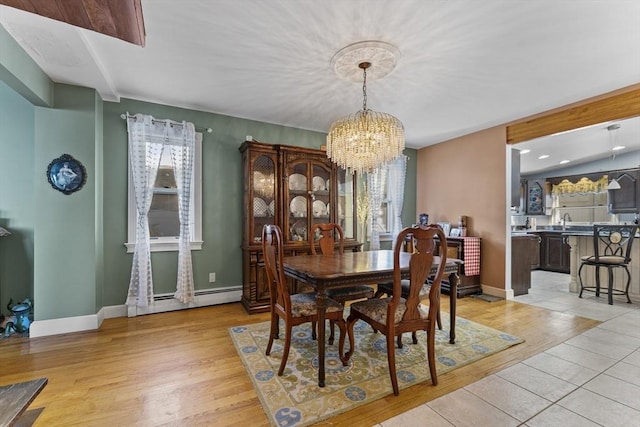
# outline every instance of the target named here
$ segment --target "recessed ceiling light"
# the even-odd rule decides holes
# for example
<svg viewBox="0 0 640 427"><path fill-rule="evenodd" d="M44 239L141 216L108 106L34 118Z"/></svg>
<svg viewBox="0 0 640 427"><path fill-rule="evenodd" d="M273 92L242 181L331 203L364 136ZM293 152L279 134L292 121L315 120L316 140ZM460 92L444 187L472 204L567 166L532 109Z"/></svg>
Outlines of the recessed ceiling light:
<svg viewBox="0 0 640 427"><path fill-rule="evenodd" d="M626 146L616 146L612 148L612 151L617 151L622 150L626 148Z"/></svg>
<svg viewBox="0 0 640 427"><path fill-rule="evenodd" d="M570 160L563 160L558 163L562 164L565 164L570 162Z"/></svg>
<svg viewBox="0 0 640 427"><path fill-rule="evenodd" d="M532 150L528 149L524 149L520 151L520 154L526 154L530 152Z"/></svg>
<svg viewBox="0 0 640 427"><path fill-rule="evenodd" d="M542 155L537 158L541 160L544 159L545 159L549 157L549 155L545 154Z"/></svg>

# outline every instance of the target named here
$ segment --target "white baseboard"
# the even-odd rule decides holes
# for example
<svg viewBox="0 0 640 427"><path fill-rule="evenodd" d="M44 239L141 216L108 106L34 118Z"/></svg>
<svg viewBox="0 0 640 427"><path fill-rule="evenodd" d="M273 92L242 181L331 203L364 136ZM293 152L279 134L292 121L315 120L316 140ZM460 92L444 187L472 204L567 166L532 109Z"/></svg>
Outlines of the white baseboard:
<svg viewBox="0 0 640 427"><path fill-rule="evenodd" d="M29 337L33 338L68 333L85 331L98 329L104 317L101 313L102 309L97 314L54 319L36 321L32 322L29 328Z"/></svg>
<svg viewBox="0 0 640 427"><path fill-rule="evenodd" d="M514 293L513 289L507 289L491 287L491 286L482 285L482 293L485 294L509 300L514 298Z"/></svg>
<svg viewBox="0 0 640 427"><path fill-rule="evenodd" d="M156 313L208 306L240 301L242 293L241 286L196 291L195 302L190 304L184 304L175 299L162 295L156 296L157 300L151 305L147 307L128 307L126 304L102 307L97 314L36 321L32 322L29 329L30 338L85 331L98 329L102 323L104 319Z"/></svg>

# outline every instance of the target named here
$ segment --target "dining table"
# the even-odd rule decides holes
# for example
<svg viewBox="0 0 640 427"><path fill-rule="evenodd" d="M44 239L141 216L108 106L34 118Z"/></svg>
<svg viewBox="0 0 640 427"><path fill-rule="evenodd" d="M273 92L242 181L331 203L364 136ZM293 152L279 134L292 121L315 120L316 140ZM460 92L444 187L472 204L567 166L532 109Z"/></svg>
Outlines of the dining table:
<svg viewBox="0 0 640 427"><path fill-rule="evenodd" d="M328 255L299 255L285 257L283 265L285 275L301 283L311 286L317 292L318 325L324 325L326 313L326 290L336 288L366 284L374 284L393 281L394 269L394 250L374 250L373 251L336 253ZM455 344L455 325L458 273L462 260L447 258L445 264L445 272L448 276L450 287L450 343ZM319 368L318 373L318 387L325 387L325 327L319 327L317 335ZM405 279L409 278L409 265L411 254L407 252L400 252L400 261L401 277ZM441 262L441 257L435 256L431 269L431 274L435 274Z"/></svg>

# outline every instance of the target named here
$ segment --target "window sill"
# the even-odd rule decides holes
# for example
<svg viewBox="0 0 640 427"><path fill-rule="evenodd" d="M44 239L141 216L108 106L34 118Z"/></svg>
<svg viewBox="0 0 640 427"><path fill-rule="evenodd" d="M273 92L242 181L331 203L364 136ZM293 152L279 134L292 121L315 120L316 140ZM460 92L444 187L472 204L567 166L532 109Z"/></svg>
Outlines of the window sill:
<svg viewBox="0 0 640 427"><path fill-rule="evenodd" d="M150 245L150 252L159 252L178 251L178 243L177 239L174 241L164 241L160 242L156 241L152 241ZM191 241L191 250L202 250L203 241ZM133 253L136 245L135 243L124 243L128 253Z"/></svg>

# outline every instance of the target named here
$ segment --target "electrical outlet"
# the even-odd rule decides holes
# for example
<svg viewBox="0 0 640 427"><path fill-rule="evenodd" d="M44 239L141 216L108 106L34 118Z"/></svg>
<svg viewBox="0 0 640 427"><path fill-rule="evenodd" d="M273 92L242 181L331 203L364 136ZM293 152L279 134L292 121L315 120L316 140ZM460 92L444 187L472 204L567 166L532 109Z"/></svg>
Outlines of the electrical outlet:
<svg viewBox="0 0 640 427"><path fill-rule="evenodd" d="M217 273L213 272L209 274L209 281L210 283L214 283L216 280L216 274Z"/></svg>

